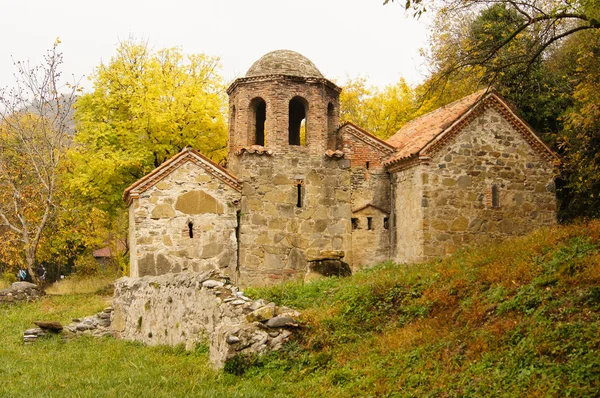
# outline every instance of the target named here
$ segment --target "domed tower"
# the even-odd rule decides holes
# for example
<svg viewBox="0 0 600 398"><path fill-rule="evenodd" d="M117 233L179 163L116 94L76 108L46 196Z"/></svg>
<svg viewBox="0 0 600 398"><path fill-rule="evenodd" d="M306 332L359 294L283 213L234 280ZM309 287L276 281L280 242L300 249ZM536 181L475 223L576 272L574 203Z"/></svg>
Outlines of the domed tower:
<svg viewBox="0 0 600 398"><path fill-rule="evenodd" d="M339 126L339 94L341 89L324 77L310 60L298 53L287 50L278 50L266 54L252 65L244 77L235 80L228 90L230 104L229 109L230 122L229 133L229 155L248 147L257 145L274 152L322 153L327 149L335 149L335 133Z"/></svg>
<svg viewBox="0 0 600 398"><path fill-rule="evenodd" d="M310 60L298 53L287 50L278 50L266 54L252 65L244 77L235 80L227 90L229 97L229 156L228 167L243 183L240 219L239 248L239 269L242 283L258 283L304 275L312 263L334 257L341 262L349 257L351 228L350 183L349 163L337 146L337 131L339 127L339 96L341 89L324 77Z"/></svg>

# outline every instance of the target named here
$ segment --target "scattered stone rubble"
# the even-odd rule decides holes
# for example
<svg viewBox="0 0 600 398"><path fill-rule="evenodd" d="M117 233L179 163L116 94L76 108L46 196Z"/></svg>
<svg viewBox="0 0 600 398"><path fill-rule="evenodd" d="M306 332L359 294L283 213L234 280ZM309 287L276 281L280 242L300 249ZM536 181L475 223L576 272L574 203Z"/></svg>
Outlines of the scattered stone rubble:
<svg viewBox="0 0 600 398"><path fill-rule="evenodd" d="M210 348L210 359L217 368L223 367L226 362L238 355L261 355L268 352L280 349L292 334L292 329L300 326L295 320L300 314L295 310L285 307L279 307L274 303L260 299L252 300L236 287L230 284L227 278L215 271L199 273L188 272L138 278L122 278L115 283L114 310L111 328L116 337L155 345L159 344L172 345L184 344L189 350L199 344L208 344Z"/></svg>
<svg viewBox="0 0 600 398"><path fill-rule="evenodd" d="M5 303L18 302L28 302L33 301L45 294L37 285L27 282L20 281L22 282L14 282L10 287L6 289L0 290L0 303L7 302Z"/></svg>
<svg viewBox="0 0 600 398"><path fill-rule="evenodd" d="M23 339L25 344L30 344L34 342L39 338L51 334L60 334L65 338L72 338L83 335L89 335L93 337L103 337L112 335L110 328L111 322L111 315L113 311L113 307L106 307L103 311L91 316L80 319L73 319L69 325L63 326L58 322L34 321L33 323L39 327L25 330Z"/></svg>

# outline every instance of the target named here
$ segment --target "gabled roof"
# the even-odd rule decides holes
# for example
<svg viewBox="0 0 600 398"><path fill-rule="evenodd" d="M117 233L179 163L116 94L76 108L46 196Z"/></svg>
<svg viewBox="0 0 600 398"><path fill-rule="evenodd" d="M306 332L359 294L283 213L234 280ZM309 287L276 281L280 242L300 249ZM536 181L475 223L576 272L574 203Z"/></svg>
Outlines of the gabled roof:
<svg viewBox="0 0 600 398"><path fill-rule="evenodd" d="M363 210L367 208L371 207L377 210L386 214L390 214L390 212L379 207L369 203L356 209L352 210L352 213L355 213Z"/></svg>
<svg viewBox="0 0 600 398"><path fill-rule="evenodd" d="M396 149L395 147L377 137L365 130L354 124L350 122L345 122L339 129L340 133L344 129L358 139L386 154L392 154Z"/></svg>
<svg viewBox="0 0 600 398"><path fill-rule="evenodd" d="M241 183L235 176L231 174L225 169L190 147L186 147L179 153L159 166L151 172L126 188L123 195L123 199L129 204L134 199L169 175L177 169L188 162L192 162L205 170L208 174L221 180L236 190L241 192Z"/></svg>
<svg viewBox="0 0 600 398"><path fill-rule="evenodd" d="M383 165L390 166L411 159L430 156L438 150L487 108L492 107L498 111L525 139L529 144L545 158L550 161L559 160L555 153L546 146L525 121L517 115L510 104L500 95L493 90L481 90L454 102L433 111L411 121L401 128L398 132L388 139L387 143L396 147L397 151L391 158L385 161Z"/></svg>

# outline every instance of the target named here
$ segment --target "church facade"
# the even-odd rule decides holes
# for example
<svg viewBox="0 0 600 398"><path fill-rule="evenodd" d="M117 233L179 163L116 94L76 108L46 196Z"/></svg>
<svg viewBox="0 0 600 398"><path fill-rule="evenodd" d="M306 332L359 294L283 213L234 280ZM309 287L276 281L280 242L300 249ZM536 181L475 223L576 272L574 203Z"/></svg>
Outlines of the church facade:
<svg viewBox="0 0 600 398"><path fill-rule="evenodd" d="M227 91L229 98L229 153L227 170L189 147L128 188L123 195L129 206L130 270L133 277L184 271L218 269L240 285L263 285L289 279L346 273L389 259L398 262L417 262L453 253L461 246L518 235L556 222L556 203L553 180L556 157L501 96L493 92L478 92L414 120L385 142L351 123L339 124L339 87L322 76L313 63L298 53L281 49L267 54L252 65L245 76L234 81Z"/></svg>

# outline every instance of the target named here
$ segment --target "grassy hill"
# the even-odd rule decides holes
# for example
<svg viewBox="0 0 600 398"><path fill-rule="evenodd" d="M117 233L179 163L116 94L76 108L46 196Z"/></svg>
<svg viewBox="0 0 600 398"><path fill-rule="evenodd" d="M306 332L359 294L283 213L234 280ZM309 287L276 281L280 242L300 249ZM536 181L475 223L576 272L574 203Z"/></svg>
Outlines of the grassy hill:
<svg viewBox="0 0 600 398"><path fill-rule="evenodd" d="M105 306L105 298L93 295L50 296L37 303L0 308L0 379L0 396L285 396L597 396L600 386L600 221L587 224L558 227L538 231L528 236L485 248L465 250L445 260L415 265L384 264L346 279L327 279L308 284L288 284L266 289L250 289L247 293L301 309L305 325L298 339L281 352L267 357L242 360L229 364L225 373L211 371L205 346L188 353L181 348L151 347L110 339L80 339L66 342L54 337L24 348L20 336L34 318L55 319L66 322L72 317L91 314Z"/></svg>

